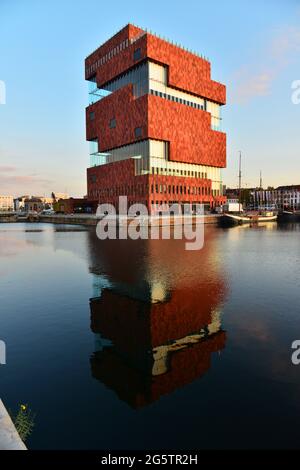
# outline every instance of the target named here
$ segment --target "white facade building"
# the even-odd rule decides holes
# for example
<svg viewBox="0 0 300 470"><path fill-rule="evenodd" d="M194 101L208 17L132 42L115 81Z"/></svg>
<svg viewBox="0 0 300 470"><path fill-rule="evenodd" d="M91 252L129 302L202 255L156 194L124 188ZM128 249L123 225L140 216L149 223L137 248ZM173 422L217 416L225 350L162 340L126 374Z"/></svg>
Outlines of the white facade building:
<svg viewBox="0 0 300 470"><path fill-rule="evenodd" d="M14 209L14 200L13 196L0 195L0 211L13 211Z"/></svg>
<svg viewBox="0 0 300 470"><path fill-rule="evenodd" d="M300 210L300 185L295 185L291 186L281 186L275 189L270 189L266 190L260 189L255 189L251 190L251 206L255 209L267 209L272 210L276 209L280 210L285 209L296 210Z"/></svg>

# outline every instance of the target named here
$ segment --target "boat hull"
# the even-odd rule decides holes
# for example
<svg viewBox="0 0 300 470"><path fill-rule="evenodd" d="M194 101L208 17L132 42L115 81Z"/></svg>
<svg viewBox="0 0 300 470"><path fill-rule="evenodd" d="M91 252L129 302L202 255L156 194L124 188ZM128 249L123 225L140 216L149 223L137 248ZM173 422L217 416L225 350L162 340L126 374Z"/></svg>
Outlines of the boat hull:
<svg viewBox="0 0 300 470"><path fill-rule="evenodd" d="M283 223L299 223L300 221L300 212L296 212L282 211L278 216L278 222Z"/></svg>
<svg viewBox="0 0 300 470"><path fill-rule="evenodd" d="M253 224L265 222L275 222L277 219L277 215L267 216L256 216L252 217L246 216L242 216L230 214L223 214L219 219L219 225L225 227L227 227L248 224Z"/></svg>

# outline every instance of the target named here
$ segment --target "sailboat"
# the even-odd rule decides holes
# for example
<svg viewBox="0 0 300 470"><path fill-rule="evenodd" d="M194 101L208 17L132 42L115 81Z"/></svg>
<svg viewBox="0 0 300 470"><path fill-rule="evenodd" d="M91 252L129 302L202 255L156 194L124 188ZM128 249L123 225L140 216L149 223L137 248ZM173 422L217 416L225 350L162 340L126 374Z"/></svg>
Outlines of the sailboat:
<svg viewBox="0 0 300 470"><path fill-rule="evenodd" d="M242 156L240 150L239 155L239 211L237 214L229 213L224 213L219 219L219 225L224 227L240 225L247 224L256 224L262 222L273 222L277 220L277 215L270 211L254 212L243 213L241 206L241 185L242 175L241 168Z"/></svg>

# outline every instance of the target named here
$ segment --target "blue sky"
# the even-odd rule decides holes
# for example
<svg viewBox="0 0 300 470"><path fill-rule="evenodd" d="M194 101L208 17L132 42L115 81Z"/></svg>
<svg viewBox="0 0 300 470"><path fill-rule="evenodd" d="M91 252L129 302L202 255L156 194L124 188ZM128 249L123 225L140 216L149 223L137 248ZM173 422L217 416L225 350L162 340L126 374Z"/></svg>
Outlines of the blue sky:
<svg viewBox="0 0 300 470"><path fill-rule="evenodd" d="M258 185L260 169L263 173L264 186L300 183L300 105L292 104L292 82L300 79L300 0L237 0L191 1L179 2L170 0L145 2L116 0L112 2L73 0L0 0L0 79L6 86L6 104L0 104L0 194L32 194L49 195L51 191L68 192L73 196L86 194L85 172L89 162L88 145L85 141L85 107L87 103L87 84L84 80L84 58L128 22L144 27L208 56L212 64L212 78L227 85L228 103L223 110L223 129L228 135L228 167L224 172L224 183L230 186L237 186L238 150L243 152L244 185Z"/></svg>

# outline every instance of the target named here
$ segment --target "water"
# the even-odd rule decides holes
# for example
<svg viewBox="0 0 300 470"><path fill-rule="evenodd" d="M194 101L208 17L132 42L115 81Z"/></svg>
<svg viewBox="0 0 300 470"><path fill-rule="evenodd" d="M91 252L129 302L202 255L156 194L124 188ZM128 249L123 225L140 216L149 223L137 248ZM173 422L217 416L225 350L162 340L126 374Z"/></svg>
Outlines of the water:
<svg viewBox="0 0 300 470"><path fill-rule="evenodd" d="M185 251L182 240L140 241L98 241L93 229L45 224L0 224L0 338L7 344L7 365L0 367L0 396L8 408L15 411L21 403L27 403L36 415L34 431L26 443L31 449L119 449L286 448L299 447L300 391L300 368L291 364L291 343L300 337L300 226L277 227L276 223L258 228L240 227L225 230L207 226L205 230L205 248L200 251Z"/></svg>

